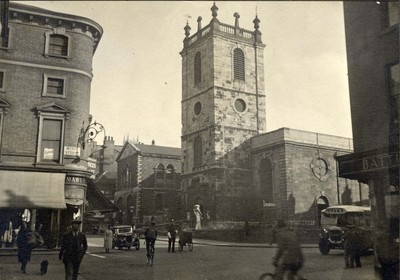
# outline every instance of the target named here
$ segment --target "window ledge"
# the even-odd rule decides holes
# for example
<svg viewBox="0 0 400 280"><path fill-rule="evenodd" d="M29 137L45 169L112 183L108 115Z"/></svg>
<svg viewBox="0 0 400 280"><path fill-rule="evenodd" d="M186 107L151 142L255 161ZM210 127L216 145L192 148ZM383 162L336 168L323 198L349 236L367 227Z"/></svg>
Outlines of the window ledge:
<svg viewBox="0 0 400 280"><path fill-rule="evenodd" d="M62 59L71 60L71 57L69 56L60 55L45 53L44 55L46 58L49 57L59 58Z"/></svg>
<svg viewBox="0 0 400 280"><path fill-rule="evenodd" d="M64 95L51 94L45 93L43 91L42 96L43 97L48 97L57 98L64 99L67 97Z"/></svg>
<svg viewBox="0 0 400 280"><path fill-rule="evenodd" d="M0 47L0 50L4 51L11 52L11 48L9 47Z"/></svg>

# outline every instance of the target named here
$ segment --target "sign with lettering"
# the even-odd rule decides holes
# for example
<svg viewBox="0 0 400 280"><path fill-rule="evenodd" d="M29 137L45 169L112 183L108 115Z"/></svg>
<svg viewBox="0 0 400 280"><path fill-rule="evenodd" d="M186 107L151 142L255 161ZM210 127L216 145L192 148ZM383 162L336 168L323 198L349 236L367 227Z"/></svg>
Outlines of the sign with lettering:
<svg viewBox="0 0 400 280"><path fill-rule="evenodd" d="M92 179L95 179L96 169L97 164L96 166L96 164L97 160L93 158L88 157L87 159L87 163L88 171L92 173L93 174L89 177Z"/></svg>
<svg viewBox="0 0 400 280"><path fill-rule="evenodd" d="M349 175L357 174L361 172L373 172L381 170L385 170L389 168L399 168L399 153L389 153L387 154L382 154L360 157L354 156L356 157L346 160L341 160L339 156L339 176L345 177Z"/></svg>
<svg viewBox="0 0 400 280"><path fill-rule="evenodd" d="M64 146L64 155L67 156L79 156L80 154L80 149L79 147L71 146Z"/></svg>
<svg viewBox="0 0 400 280"><path fill-rule="evenodd" d="M325 208L325 213L330 214L341 214L347 212L344 209L340 208L327 208L326 210Z"/></svg>
<svg viewBox="0 0 400 280"><path fill-rule="evenodd" d="M44 148L43 159L50 160L54 159L54 149L50 148Z"/></svg>
<svg viewBox="0 0 400 280"><path fill-rule="evenodd" d="M67 183L74 183L83 184L87 184L87 179L84 177L80 177L67 175L65 181Z"/></svg>

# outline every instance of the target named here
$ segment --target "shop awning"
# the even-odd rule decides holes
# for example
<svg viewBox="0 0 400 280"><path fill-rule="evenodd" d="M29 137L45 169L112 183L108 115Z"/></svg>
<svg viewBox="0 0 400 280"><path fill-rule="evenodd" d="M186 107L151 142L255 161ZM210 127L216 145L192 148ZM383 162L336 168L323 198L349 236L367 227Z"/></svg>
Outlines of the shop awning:
<svg viewBox="0 0 400 280"><path fill-rule="evenodd" d="M62 209L66 208L64 192L65 174L61 173L35 172L15 171L0 171L0 208L45 208Z"/></svg>

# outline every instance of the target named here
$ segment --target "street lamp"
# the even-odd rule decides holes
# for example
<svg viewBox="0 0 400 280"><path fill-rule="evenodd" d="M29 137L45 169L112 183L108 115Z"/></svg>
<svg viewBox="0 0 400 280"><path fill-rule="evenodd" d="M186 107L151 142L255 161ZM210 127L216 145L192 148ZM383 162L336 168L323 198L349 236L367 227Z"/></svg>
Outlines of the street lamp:
<svg viewBox="0 0 400 280"><path fill-rule="evenodd" d="M103 132L105 138L106 134L105 129L103 125L95 121L94 122L89 124L85 129L84 126L84 122L83 122L78 142L82 147L82 149L86 149L85 148L86 143L90 143L96 138L99 133ZM90 123L92 119L90 116L89 121Z"/></svg>

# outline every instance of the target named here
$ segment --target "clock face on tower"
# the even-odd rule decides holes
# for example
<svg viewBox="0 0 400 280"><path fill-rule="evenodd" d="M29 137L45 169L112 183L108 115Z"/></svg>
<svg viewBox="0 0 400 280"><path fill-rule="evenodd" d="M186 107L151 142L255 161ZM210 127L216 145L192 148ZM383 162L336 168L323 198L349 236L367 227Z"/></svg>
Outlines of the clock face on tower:
<svg viewBox="0 0 400 280"><path fill-rule="evenodd" d="M328 161L319 155L313 159L310 165L310 166L315 177L316 177L321 181L325 181L328 179L329 175L329 168Z"/></svg>

